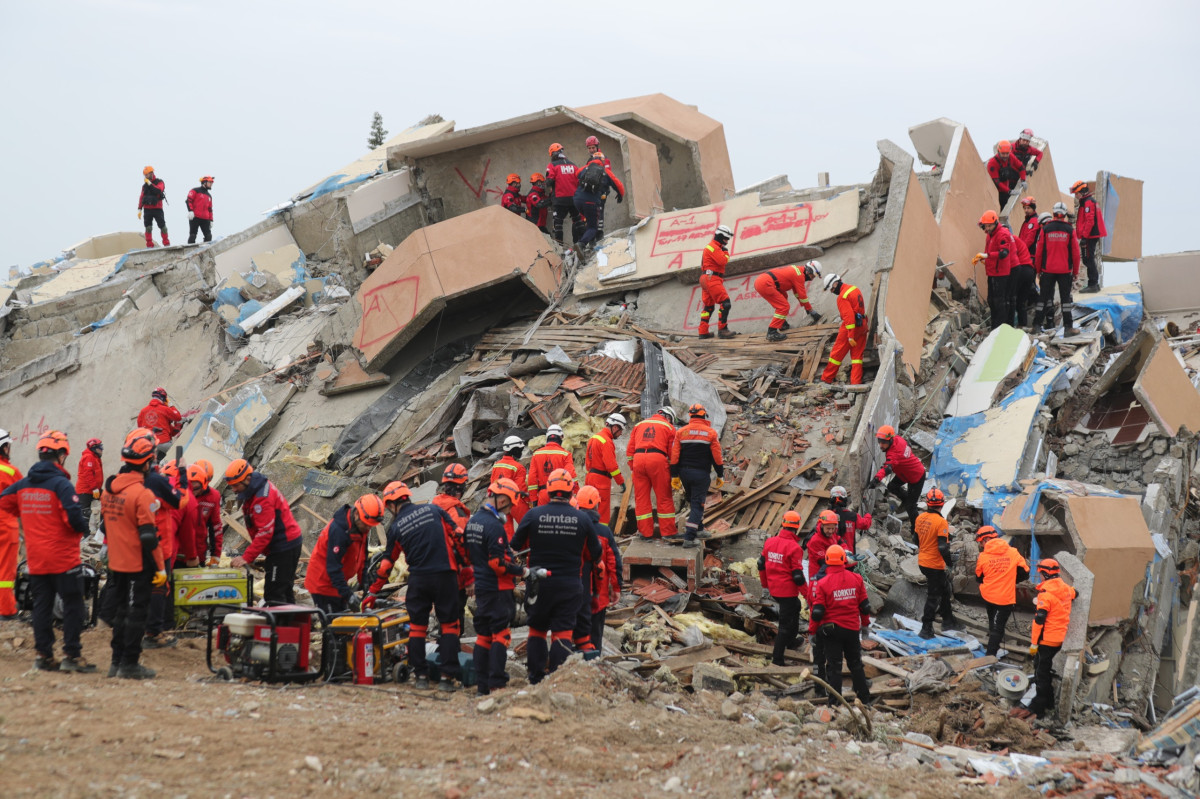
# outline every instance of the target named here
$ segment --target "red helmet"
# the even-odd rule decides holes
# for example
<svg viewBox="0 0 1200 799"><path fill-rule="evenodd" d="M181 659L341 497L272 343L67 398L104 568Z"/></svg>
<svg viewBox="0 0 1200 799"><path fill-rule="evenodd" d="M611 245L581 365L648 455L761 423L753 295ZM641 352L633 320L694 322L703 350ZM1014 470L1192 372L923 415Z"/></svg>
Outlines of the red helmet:
<svg viewBox="0 0 1200 799"><path fill-rule="evenodd" d="M86 449L90 450L98 454L103 450L103 445L101 439L93 438L86 441Z"/></svg>
<svg viewBox="0 0 1200 799"><path fill-rule="evenodd" d="M214 177L210 175L206 175L200 178L200 183L210 182L214 182Z"/></svg>
<svg viewBox="0 0 1200 799"><path fill-rule="evenodd" d="M353 508L359 520L370 527L376 526L382 522L385 511L384 501L378 496L374 494L366 494L359 497L355 502Z"/></svg>
<svg viewBox="0 0 1200 799"><path fill-rule="evenodd" d="M987 525L979 528L976 534L976 541L981 544L999 537L997 532L993 526Z"/></svg>
<svg viewBox="0 0 1200 799"><path fill-rule="evenodd" d="M505 477L501 477L491 483L487 492L493 496L507 496L513 503L517 502L520 493L520 489L516 482L510 478Z"/></svg>
<svg viewBox="0 0 1200 799"><path fill-rule="evenodd" d="M514 183L519 184L522 182L520 174L515 173L509 173L506 178L506 183L510 185Z"/></svg>
<svg viewBox="0 0 1200 799"><path fill-rule="evenodd" d="M930 507L942 507L945 503L945 495L939 488L933 488L925 494L926 503Z"/></svg>
<svg viewBox="0 0 1200 799"><path fill-rule="evenodd" d="M408 486L403 481L392 481L386 485L382 494L382 499L387 503L411 499L412 494Z"/></svg>
<svg viewBox="0 0 1200 799"><path fill-rule="evenodd" d="M1036 201L1034 197L1030 196L1026 196L1019 201L1022 206L1031 207L1036 209Z"/></svg>
<svg viewBox="0 0 1200 799"><path fill-rule="evenodd" d="M788 511L783 515L782 527L789 529L798 529L801 525L801 518L799 513L795 511Z"/></svg>
<svg viewBox="0 0 1200 799"><path fill-rule="evenodd" d="M579 490L577 497L578 507L582 509L594 509L599 506L601 499L599 491L596 487L590 485L586 485Z"/></svg>
<svg viewBox="0 0 1200 799"><path fill-rule="evenodd" d="M1012 150L1011 142L1007 140L1002 140L998 142L997 149L998 153L1002 155L1010 154Z"/></svg>
<svg viewBox="0 0 1200 799"><path fill-rule="evenodd" d="M444 470L441 480L443 484L449 483L454 484L461 485L465 484L468 478L468 471L462 464L452 463Z"/></svg>
<svg viewBox="0 0 1200 799"><path fill-rule="evenodd" d="M61 451L69 455L70 449L68 439L65 433L55 430L51 430L42 435L39 439L37 446L38 452L52 452Z"/></svg>
<svg viewBox="0 0 1200 799"><path fill-rule="evenodd" d="M1033 131L1028 128L1022 130L1018 137L1018 141L1029 141L1034 135Z"/></svg>
<svg viewBox="0 0 1200 799"><path fill-rule="evenodd" d="M168 397L166 389L162 387L156 387L152 392L152 398L156 398L165 403Z"/></svg>
<svg viewBox="0 0 1200 799"><path fill-rule="evenodd" d="M551 144L548 149L549 155L552 159L556 153L563 151L563 146L559 143L556 142Z"/></svg>
<svg viewBox="0 0 1200 799"><path fill-rule="evenodd" d="M554 470L549 476L547 483L547 490L549 494L562 493L569 493L573 492L575 484L575 478L565 469L560 468Z"/></svg>
<svg viewBox="0 0 1200 799"><path fill-rule="evenodd" d="M585 141L585 146L589 147L594 146L599 147L599 141L595 134L587 137Z"/></svg>
<svg viewBox="0 0 1200 799"><path fill-rule="evenodd" d="M827 548L824 556L825 564L835 566L844 566L846 563L846 553L843 547L837 544L833 544Z"/></svg>

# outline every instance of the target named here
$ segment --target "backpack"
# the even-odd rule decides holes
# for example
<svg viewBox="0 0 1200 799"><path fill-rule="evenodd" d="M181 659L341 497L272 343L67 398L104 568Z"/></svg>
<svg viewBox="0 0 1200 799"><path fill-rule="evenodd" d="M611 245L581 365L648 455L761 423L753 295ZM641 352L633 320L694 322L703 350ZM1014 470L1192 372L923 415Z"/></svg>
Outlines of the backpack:
<svg viewBox="0 0 1200 799"><path fill-rule="evenodd" d="M589 193L598 194L602 192L607 177L604 165L598 161L591 161L580 174L579 179L579 185L582 190Z"/></svg>

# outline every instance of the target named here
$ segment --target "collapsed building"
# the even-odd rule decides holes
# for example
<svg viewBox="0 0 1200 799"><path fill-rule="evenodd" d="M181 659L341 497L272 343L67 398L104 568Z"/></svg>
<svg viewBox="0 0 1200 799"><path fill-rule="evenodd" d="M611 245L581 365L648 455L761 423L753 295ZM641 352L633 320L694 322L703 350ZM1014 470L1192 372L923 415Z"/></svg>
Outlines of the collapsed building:
<svg viewBox="0 0 1200 799"><path fill-rule="evenodd" d="M467 502L477 499L504 437L517 434L536 446L549 423L561 423L575 452L613 410L641 418L663 404L705 403L721 437L730 474L706 506L707 547L693 552L636 540L624 550L629 592L611 618L605 652L634 671L707 686L759 681L785 691L803 667L804 652L785 668L755 665L776 626L751 562L789 509L809 524L837 483L876 517L860 543L876 624L875 686L894 713L913 712L914 658L957 658L952 669L991 690L1001 665L1024 669L1033 587L1022 584L1003 663L966 656L986 629L973 576L976 527L996 525L1028 559L1056 556L1079 594L1059 663L1058 725L1099 724L1149 734L1199 675L1200 641L1193 634L1200 552L1195 431L1200 430L1200 294L1189 296L1197 253L1142 257L1140 181L1100 171L1095 191L1110 232L1099 251L1104 261L1138 261L1140 282L1079 297L1078 335L1031 335L1006 325L989 332L983 323L987 282L970 256L982 247L976 220L997 201L981 155L964 125L942 118L910 129L915 158L893 141L878 142L878 167L868 183L794 188L785 175L736 189L720 122L667 96L653 95L580 108L561 106L468 130L433 116L281 204L251 228L207 244L143 250L135 233L108 234L78 244L0 286L0 390L17 463L31 460L38 433L60 428L76 439L121 440L153 387L163 384L178 406L199 411L177 439L186 460L251 458L281 487L311 542L337 507L394 479L408 480L427 499L448 460L470 468ZM926 646L900 634L923 600L923 580L897 508L868 483L882 461L873 434L892 424L926 457L930 481L947 492L958 560L952 580L968 633ZM627 203L608 206L607 234L583 260L498 205L505 172L539 170L551 140L579 148L593 134L628 189ZM755 274L816 257L865 294L871 327L866 386L825 385L816 379L838 330L832 296L813 289L816 324L793 311L787 341L766 341L770 307L752 288ZM719 223L734 230L727 276L737 340L698 339L700 252ZM998 212L1007 221L1025 195L1064 200L1048 146L1041 165ZM613 528L622 539L632 531L629 497L617 494ZM1192 750L1188 734L1154 750Z"/></svg>

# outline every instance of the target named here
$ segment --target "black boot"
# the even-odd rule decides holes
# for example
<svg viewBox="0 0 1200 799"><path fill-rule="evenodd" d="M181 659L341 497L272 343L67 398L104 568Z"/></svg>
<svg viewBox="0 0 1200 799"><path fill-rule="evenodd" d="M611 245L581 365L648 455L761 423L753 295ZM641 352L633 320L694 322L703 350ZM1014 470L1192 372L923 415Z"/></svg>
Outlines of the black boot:
<svg viewBox="0 0 1200 799"><path fill-rule="evenodd" d="M920 638L928 640L934 638L935 634L932 628L932 621L927 621L922 623L922 626L918 634Z"/></svg>

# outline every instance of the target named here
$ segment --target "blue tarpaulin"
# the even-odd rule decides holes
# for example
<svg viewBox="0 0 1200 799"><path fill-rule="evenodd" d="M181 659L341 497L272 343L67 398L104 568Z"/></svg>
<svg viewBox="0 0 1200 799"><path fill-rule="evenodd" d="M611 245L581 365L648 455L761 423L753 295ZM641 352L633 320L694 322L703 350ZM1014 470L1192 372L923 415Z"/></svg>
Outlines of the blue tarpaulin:
<svg viewBox="0 0 1200 799"><path fill-rule="evenodd" d="M1095 294L1081 295L1075 297L1076 319L1083 315L1081 308L1100 312L1111 324L1120 342L1126 342L1132 339L1140 326L1143 316L1143 308L1141 288L1138 284L1127 284L1119 286L1108 287Z"/></svg>

